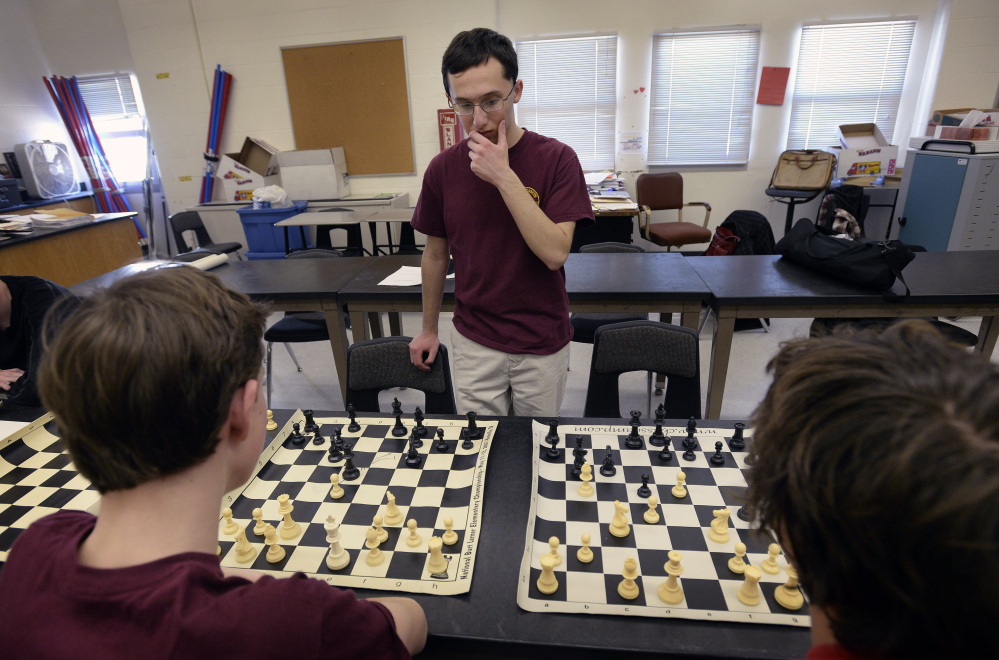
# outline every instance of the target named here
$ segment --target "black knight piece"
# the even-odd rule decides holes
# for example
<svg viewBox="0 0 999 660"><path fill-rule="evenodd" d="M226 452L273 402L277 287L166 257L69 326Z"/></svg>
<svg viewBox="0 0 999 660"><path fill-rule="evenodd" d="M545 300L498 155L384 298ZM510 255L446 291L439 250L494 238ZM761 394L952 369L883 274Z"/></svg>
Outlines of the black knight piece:
<svg viewBox="0 0 999 660"><path fill-rule="evenodd" d="M663 404L660 403L655 413L655 430L648 440L649 444L656 447L662 447L667 444L665 435L662 428L665 421L665 410Z"/></svg>
<svg viewBox="0 0 999 660"><path fill-rule="evenodd" d="M447 443L444 438L444 428L438 428L437 432L437 436L438 440L435 446L436 451L444 453L448 451L449 447Z"/></svg>
<svg viewBox="0 0 999 660"><path fill-rule="evenodd" d="M393 427L391 430L391 434L396 437L404 437L409 434L401 419L402 413L402 405L397 398L394 398L392 405L393 414L395 415L395 422Z"/></svg>
<svg viewBox="0 0 999 660"><path fill-rule="evenodd" d="M306 440L305 436L301 434L300 428L300 424L296 421L292 426L292 432L289 436L290 442L295 445L299 445L303 444Z"/></svg>
<svg viewBox="0 0 999 660"><path fill-rule="evenodd" d="M356 415L355 410L353 404L347 404L346 408L348 416L350 422L347 428L348 432L354 433L358 432L361 428L359 424L356 420Z"/></svg>
<svg viewBox="0 0 999 660"><path fill-rule="evenodd" d="M642 474L641 478L642 484L637 491L637 495L644 499L648 498L653 494L648 484L650 478L648 474Z"/></svg>
<svg viewBox="0 0 999 660"><path fill-rule="evenodd" d="M720 466L725 464L725 458L722 453L723 445L722 441L715 441L715 453L711 456L709 460L712 465Z"/></svg>
<svg viewBox="0 0 999 660"><path fill-rule="evenodd" d="M631 417L630 423L631 427L631 431L625 441L625 446L630 449L641 449L644 445L644 441L638 431L641 423L641 411L631 411L630 415Z"/></svg>
<svg viewBox="0 0 999 660"><path fill-rule="evenodd" d="M557 420L551 420L548 422L549 426L549 431L544 441L550 445L545 455L545 459L552 462L560 460L562 451L557 448L560 438L557 432L558 422Z"/></svg>
<svg viewBox="0 0 999 660"><path fill-rule="evenodd" d="M601 475L609 477L616 475L616 468L613 459L611 445L606 445L606 453L600 471Z"/></svg>
<svg viewBox="0 0 999 660"><path fill-rule="evenodd" d="M425 437L428 433L428 429L422 424L425 418L422 409L418 406L414 410L415 431L418 437Z"/></svg>
<svg viewBox="0 0 999 660"><path fill-rule="evenodd" d="M466 412L468 422L465 428L460 431L460 438L466 441L467 445L463 443L462 447L470 450L473 446L470 441L483 438L483 430L477 427L476 421L477 413L473 411Z"/></svg>
<svg viewBox="0 0 999 660"><path fill-rule="evenodd" d="M729 445L732 450L742 451L745 447L744 435L745 425L744 423L739 422L734 424L734 433L729 441Z"/></svg>
<svg viewBox="0 0 999 660"><path fill-rule="evenodd" d="M304 410L303 413L305 417L305 421L303 429L303 432L309 434L318 434L320 429L319 425L315 422L313 410Z"/></svg>
<svg viewBox="0 0 999 660"><path fill-rule="evenodd" d="M588 450L581 448L584 440L582 436L576 435L576 446L573 450L574 462L573 464L572 475L578 478L581 474L581 469L585 461Z"/></svg>

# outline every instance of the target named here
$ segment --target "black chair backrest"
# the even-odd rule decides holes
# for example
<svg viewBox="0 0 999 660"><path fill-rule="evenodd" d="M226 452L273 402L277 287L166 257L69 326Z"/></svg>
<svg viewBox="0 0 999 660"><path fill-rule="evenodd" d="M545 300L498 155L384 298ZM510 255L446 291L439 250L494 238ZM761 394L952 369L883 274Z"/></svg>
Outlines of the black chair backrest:
<svg viewBox="0 0 999 660"><path fill-rule="evenodd" d="M197 240L199 246L204 246L212 243L198 212L194 211L185 211L171 215L169 219L174 236L178 253L189 252L192 248L188 247L186 242L183 237L183 232L193 230L195 233Z"/></svg>
<svg viewBox="0 0 999 660"><path fill-rule="evenodd" d="M332 250L313 248L292 252L286 255L286 258L291 259L306 259L339 258L342 256L340 253Z"/></svg>
<svg viewBox="0 0 999 660"><path fill-rule="evenodd" d="M664 402L667 419L700 419L701 404L699 346L697 332L691 329L654 321L630 321L602 326L596 331L584 412L584 417L620 418L618 381L621 374L633 371L650 371L668 376Z"/></svg>
<svg viewBox="0 0 999 660"><path fill-rule="evenodd" d="M395 387L405 387L422 391L425 395L425 412L429 414L457 414L451 380L451 376L446 347L442 344L429 372L423 371L412 365L409 356L410 337L387 337L352 344L347 349L347 387L344 396L345 405L352 404L355 410L361 412L380 412L377 395L383 390Z"/></svg>
<svg viewBox="0 0 999 660"><path fill-rule="evenodd" d="M616 242L600 242L581 246L578 250L582 253L622 253L633 252L631 253L645 252L641 246L631 244Z"/></svg>

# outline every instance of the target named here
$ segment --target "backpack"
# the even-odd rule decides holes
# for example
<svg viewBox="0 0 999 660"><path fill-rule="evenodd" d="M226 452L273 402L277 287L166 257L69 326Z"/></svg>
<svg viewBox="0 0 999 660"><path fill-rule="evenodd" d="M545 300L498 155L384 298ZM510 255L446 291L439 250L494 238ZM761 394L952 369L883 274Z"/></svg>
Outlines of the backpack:
<svg viewBox="0 0 999 660"><path fill-rule="evenodd" d="M766 255L775 253L775 241L772 229L767 218L758 212L749 210L736 210L731 213L719 227L729 230L739 240L732 254L740 255L757 254Z"/></svg>
<svg viewBox="0 0 999 660"><path fill-rule="evenodd" d="M864 192L862 187L848 184L831 188L823 198L820 207L816 226L827 233L844 234L854 239L861 239L864 235L864 224L869 204L869 198Z"/></svg>

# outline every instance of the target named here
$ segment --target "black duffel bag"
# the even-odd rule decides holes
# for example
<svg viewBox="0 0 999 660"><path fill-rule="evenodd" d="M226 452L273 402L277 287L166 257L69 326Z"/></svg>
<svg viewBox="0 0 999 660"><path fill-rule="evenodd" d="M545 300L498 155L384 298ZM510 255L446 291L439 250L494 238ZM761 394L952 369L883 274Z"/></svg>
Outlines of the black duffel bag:
<svg viewBox="0 0 999 660"><path fill-rule="evenodd" d="M913 251L903 242L896 240L867 243L828 235L820 231L810 220L803 218L775 245L777 253L801 265L853 284L879 290L887 298L898 298L890 289L897 278L904 284L907 297L910 293L902 275L902 269L915 258Z"/></svg>

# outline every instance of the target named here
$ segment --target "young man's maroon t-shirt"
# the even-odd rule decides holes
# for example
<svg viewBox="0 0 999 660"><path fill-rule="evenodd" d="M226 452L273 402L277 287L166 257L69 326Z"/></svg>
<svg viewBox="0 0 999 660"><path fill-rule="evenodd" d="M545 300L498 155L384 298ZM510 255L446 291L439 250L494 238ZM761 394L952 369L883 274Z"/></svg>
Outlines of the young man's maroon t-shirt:
<svg viewBox="0 0 999 660"><path fill-rule="evenodd" d="M216 556L202 553L185 553L137 566L119 569L95 569L78 564L77 549L93 528L97 518L84 512L63 511L36 521L18 537L0 576L0 633L5 657L38 659L73 658L79 660L115 658L254 659L293 658L297 660L325 658L411 658L394 630L391 614L379 603L357 599L352 592L338 589L300 574L282 580L266 576L254 583L238 577L224 578ZM141 530L136 530L136 543L142 543ZM161 520L150 524L170 524Z"/></svg>
<svg viewBox="0 0 999 660"><path fill-rule="evenodd" d="M513 354L554 354L571 340L564 269L550 270L528 247L497 188L471 172L467 139L435 156L424 175L422 190L411 225L426 235L447 238L455 265L455 328L464 336L487 347ZM509 164L545 215L554 223L577 221L577 230L593 222L593 213L580 164L571 147L527 130L509 152Z"/></svg>

